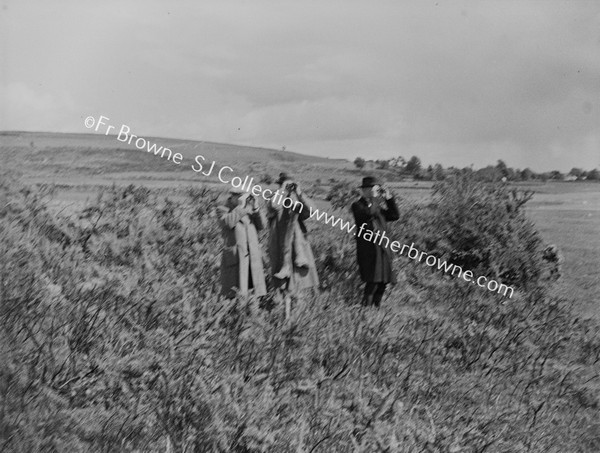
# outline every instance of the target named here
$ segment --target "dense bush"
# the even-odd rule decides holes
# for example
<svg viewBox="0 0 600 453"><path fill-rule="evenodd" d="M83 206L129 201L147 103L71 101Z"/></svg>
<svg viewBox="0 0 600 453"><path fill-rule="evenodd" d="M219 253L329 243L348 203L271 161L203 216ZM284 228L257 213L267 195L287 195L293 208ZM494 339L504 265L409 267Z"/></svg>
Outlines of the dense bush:
<svg viewBox="0 0 600 453"><path fill-rule="evenodd" d="M398 258L399 281L380 311L360 308L352 237L324 225L312 224L310 238L326 288L297 302L289 320L277 303L268 311L258 299L223 301L218 295L220 233L213 213L220 194L204 189L166 197L140 187L108 189L76 216L56 217L44 199L52 193L23 187L4 177L0 184L0 412L0 451L43 451L167 451L310 452L385 451L414 452L597 451L600 447L598 412L598 366L600 358L597 326L574 318L567 303L536 287L506 304L486 291L431 273L429 269ZM435 234L435 242L444 245L438 225L452 225L452 234L460 234L447 209L468 214L467 204L459 196L463 191L450 185L436 206L403 216L402 235ZM502 211L498 205L518 202L500 192L484 192L488 198L476 200L498 210L488 213L475 206L488 221L516 222L505 235L505 227L474 224L473 231L503 238L532 240L520 233L519 215ZM427 224L424 212L438 216Z"/></svg>
<svg viewBox="0 0 600 453"><path fill-rule="evenodd" d="M331 187L325 199L329 201L333 209L347 209L353 201L360 196L360 189L347 182L344 181L340 182L334 182Z"/></svg>
<svg viewBox="0 0 600 453"><path fill-rule="evenodd" d="M532 192L523 192L503 184L478 181L469 174L458 174L435 184L433 188L433 201L430 205L416 204L405 205L402 210L399 232L408 243L413 242L421 249L473 272L517 288L529 290L546 281L541 279L550 264L544 260L544 244L531 220L525 215L524 205L532 197Z"/></svg>
<svg viewBox="0 0 600 453"><path fill-rule="evenodd" d="M435 209L434 226L438 231L438 247L441 252L458 265L483 273L496 280L527 289L535 286L538 282L542 267L543 243L532 222L526 217L523 207L534 193L528 191L523 192L503 184L493 184L474 181L470 176L462 175L434 185Z"/></svg>

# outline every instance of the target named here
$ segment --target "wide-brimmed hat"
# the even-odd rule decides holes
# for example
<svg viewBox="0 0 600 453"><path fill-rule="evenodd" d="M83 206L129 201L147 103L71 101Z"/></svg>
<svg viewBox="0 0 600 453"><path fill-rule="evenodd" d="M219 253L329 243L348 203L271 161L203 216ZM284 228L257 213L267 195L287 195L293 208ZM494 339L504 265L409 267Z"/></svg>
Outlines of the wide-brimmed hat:
<svg viewBox="0 0 600 453"><path fill-rule="evenodd" d="M287 180L291 180L292 179L290 175L289 174L285 172L281 172L279 175L279 177L275 182L280 185L285 181Z"/></svg>
<svg viewBox="0 0 600 453"><path fill-rule="evenodd" d="M359 188L365 188L372 187L376 185L380 185L380 183L375 176L367 176L362 179L362 184Z"/></svg>

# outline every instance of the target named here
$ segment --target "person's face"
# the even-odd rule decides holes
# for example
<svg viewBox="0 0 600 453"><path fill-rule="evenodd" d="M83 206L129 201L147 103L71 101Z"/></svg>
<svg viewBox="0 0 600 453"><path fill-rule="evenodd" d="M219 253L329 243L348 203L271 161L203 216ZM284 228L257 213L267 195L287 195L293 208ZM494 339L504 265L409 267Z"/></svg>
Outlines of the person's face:
<svg viewBox="0 0 600 453"><path fill-rule="evenodd" d="M376 185L371 187L366 187L362 189L364 197L370 199L375 198L379 196L380 186Z"/></svg>

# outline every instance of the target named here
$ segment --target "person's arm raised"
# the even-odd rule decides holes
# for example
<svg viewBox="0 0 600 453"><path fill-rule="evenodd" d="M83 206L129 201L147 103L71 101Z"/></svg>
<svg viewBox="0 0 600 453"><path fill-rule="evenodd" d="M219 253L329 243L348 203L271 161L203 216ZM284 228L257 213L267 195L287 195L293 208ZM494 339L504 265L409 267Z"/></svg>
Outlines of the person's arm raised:
<svg viewBox="0 0 600 453"><path fill-rule="evenodd" d="M217 209L217 213L221 224L230 229L233 229L236 225L244 216L248 214L248 210L244 207L240 206L230 209L225 206L219 206Z"/></svg>
<svg viewBox="0 0 600 453"><path fill-rule="evenodd" d="M256 204L257 202L255 201L255 204L250 214L251 219L255 226L257 230L262 230L267 224L267 220L263 210Z"/></svg>
<svg viewBox="0 0 600 453"><path fill-rule="evenodd" d="M243 194L238 200L238 205L231 209L226 206L221 206L217 208L217 213L221 224L230 229L233 229L238 222L246 215L250 212L246 205L246 201L248 194Z"/></svg>
<svg viewBox="0 0 600 453"><path fill-rule="evenodd" d="M303 221L307 220L315 209L315 206L312 200L298 187L296 193L298 196L298 200L301 204L295 204L293 210L299 214L299 219Z"/></svg>
<svg viewBox="0 0 600 453"><path fill-rule="evenodd" d="M389 189L386 188L384 196L386 205L386 208L381 211L383 214L386 221L394 221L398 220L400 216L399 212L394 196Z"/></svg>

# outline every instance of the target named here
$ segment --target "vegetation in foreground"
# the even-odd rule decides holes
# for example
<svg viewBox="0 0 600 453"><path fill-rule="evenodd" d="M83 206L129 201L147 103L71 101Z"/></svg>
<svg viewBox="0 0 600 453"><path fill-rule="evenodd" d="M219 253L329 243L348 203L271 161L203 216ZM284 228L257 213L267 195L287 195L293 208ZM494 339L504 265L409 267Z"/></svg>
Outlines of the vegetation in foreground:
<svg viewBox="0 0 600 453"><path fill-rule="evenodd" d="M574 317L569 302L552 296L553 264L543 260L544 244L521 210L528 196L505 187L476 182L466 174L437 184L431 205L404 203L394 236L517 287L515 298L507 299L398 257L399 282L379 310L361 308L352 238L325 225L313 224L311 238L324 288L295 305L291 319L284 320L282 307L272 300L225 301L218 297L220 234L213 214L219 193L209 190L190 190L185 200L175 201L139 186L106 190L77 216L59 217L46 208L51 189L24 187L4 175L0 183L0 370L0 451L32 451L313 452L382 451L497 452L600 451L599 389L600 340L597 324ZM348 192L338 186L331 201L341 207Z"/></svg>

